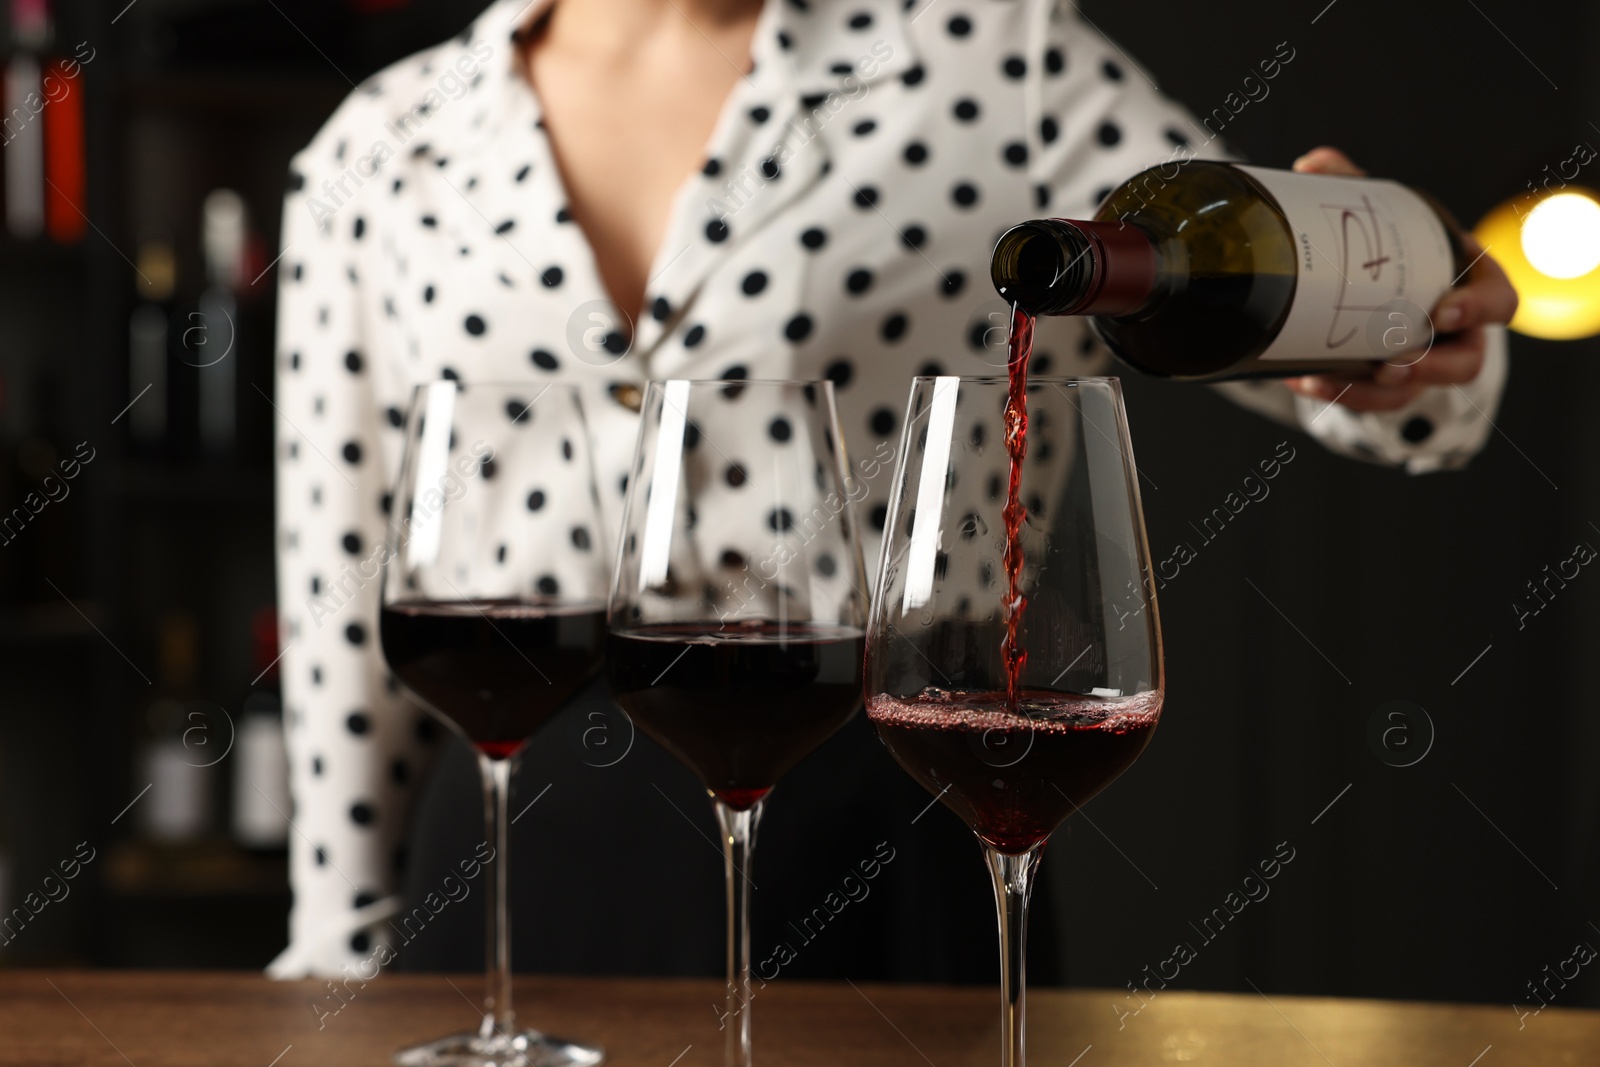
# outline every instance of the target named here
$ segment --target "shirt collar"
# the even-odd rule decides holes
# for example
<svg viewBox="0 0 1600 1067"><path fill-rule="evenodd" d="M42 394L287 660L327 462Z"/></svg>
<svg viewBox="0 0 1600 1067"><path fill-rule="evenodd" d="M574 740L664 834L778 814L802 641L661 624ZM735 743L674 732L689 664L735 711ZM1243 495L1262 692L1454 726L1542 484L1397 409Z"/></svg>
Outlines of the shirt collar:
<svg viewBox="0 0 1600 1067"><path fill-rule="evenodd" d="M752 56L759 72L779 74L797 94L811 95L837 90L851 93L856 85L869 85L902 73L918 64L908 20L900 0L855 0L846 7L831 0L766 0L752 43ZM473 86L474 93L533 96L521 57L520 37L553 7L556 0L496 0L456 39L467 51L490 49L485 78ZM497 118L477 125L477 133L492 137L512 108L500 106L493 108Z"/></svg>

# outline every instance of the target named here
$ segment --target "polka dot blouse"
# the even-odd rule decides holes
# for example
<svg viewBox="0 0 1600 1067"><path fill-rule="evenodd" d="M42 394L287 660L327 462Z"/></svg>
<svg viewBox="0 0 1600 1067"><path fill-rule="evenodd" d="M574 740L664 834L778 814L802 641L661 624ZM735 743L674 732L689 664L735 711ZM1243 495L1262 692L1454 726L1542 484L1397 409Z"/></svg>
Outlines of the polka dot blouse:
<svg viewBox="0 0 1600 1067"><path fill-rule="evenodd" d="M995 374L1003 364L1005 309L987 280L988 254L1000 230L1035 215L1086 216L1113 185L1205 134L1126 55L1052 0L768 0L754 35L751 67L726 102L700 169L680 191L640 309L613 308L568 203L516 41L549 0L496 2L460 37L388 68L357 89L292 165L285 220L277 382L278 569L286 645L283 666L297 831L292 842L291 946L271 969L276 975L331 974L372 954L398 904L410 798L443 733L389 682L376 639L376 561L400 457L402 413L412 385L444 376L469 381L562 380L583 386L606 522L617 522L644 383L658 378L828 378L834 382L848 451L857 460L887 453L897 439L912 374ZM1335 451L1423 471L1462 463L1485 442L1505 370L1498 338L1485 374L1466 390L1431 390L1404 412L1363 416L1294 397L1278 384L1225 386L1239 403L1310 433ZM1070 375L1116 373L1078 320L1040 322L1034 371ZM562 492L531 475L524 506L561 518ZM867 560L875 558L885 509L868 505L861 516ZM885 500L890 470L872 464L873 500ZM1199 155L1222 156L1220 144L1196 145Z"/></svg>

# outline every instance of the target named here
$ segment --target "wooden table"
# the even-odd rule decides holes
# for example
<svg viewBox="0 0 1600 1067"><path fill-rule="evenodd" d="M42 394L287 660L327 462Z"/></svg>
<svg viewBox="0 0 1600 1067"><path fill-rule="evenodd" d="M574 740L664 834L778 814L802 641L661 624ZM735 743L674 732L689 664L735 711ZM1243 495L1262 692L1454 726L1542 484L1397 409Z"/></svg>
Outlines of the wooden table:
<svg viewBox="0 0 1600 1067"><path fill-rule="evenodd" d="M384 974L370 983L339 983L340 1001L320 981L277 983L246 973L0 971L0 1065L81 1067L387 1065L393 1047L476 1025L480 977ZM1108 992L1038 989L1030 997L1030 1061L1039 1067L1111 1067L1173 1063L1329 1067L1493 1067L1600 1063L1600 1012L1548 1008L1521 1028L1511 1006L1463 1006L1162 991L1141 1013L1120 1020L1111 1005L1127 1001ZM758 992L753 1001L757 1061L764 1067L899 1067L998 1067L998 994L988 989L778 982ZM722 1037L716 1024L719 984L707 980L524 979L517 982L523 1018L555 1033L602 1044L617 1067L721 1067Z"/></svg>

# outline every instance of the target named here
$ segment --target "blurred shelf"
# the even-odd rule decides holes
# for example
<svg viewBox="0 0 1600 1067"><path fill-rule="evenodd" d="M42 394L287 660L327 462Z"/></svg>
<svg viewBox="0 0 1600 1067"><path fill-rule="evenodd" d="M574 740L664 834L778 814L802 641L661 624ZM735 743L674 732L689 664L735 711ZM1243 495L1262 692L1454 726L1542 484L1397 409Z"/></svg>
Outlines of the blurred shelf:
<svg viewBox="0 0 1600 1067"><path fill-rule="evenodd" d="M140 840L119 842L108 849L102 881L107 893L115 896L170 899L258 897L278 898L288 896L288 871L286 854L258 854L244 851L226 839L218 838L182 844L162 844Z"/></svg>
<svg viewBox="0 0 1600 1067"><path fill-rule="evenodd" d="M77 269L83 267L87 259L84 244L63 245L45 238L38 238L22 240L8 237L0 237L0 270L33 270L44 267L53 267Z"/></svg>
<svg viewBox="0 0 1600 1067"><path fill-rule="evenodd" d="M225 464L210 464L198 462L176 463L130 460L123 463L116 485L118 492L129 504L159 506L192 506L227 505L271 510L273 502L273 475L268 467L241 470Z"/></svg>
<svg viewBox="0 0 1600 1067"><path fill-rule="evenodd" d="M145 72L126 75L123 96L125 105L190 113L223 112L228 113L249 112L295 118L308 112L320 114L330 113L351 91L351 86L338 78L302 74L257 72L232 74L217 72Z"/></svg>
<svg viewBox="0 0 1600 1067"><path fill-rule="evenodd" d="M105 625L108 613L100 603L79 599L70 604L63 600L0 608L0 654L21 647L32 648L42 644L99 639L95 627Z"/></svg>

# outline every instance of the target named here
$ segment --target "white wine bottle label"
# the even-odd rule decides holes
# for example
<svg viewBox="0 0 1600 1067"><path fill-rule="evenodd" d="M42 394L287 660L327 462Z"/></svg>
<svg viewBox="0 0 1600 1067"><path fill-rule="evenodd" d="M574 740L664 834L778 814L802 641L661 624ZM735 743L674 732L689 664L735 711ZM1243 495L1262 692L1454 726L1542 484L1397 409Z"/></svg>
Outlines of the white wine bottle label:
<svg viewBox="0 0 1600 1067"><path fill-rule="evenodd" d="M1431 310L1453 281L1453 257L1447 230L1433 209L1416 193L1393 181L1294 173L1240 165L1240 169L1279 204L1293 233L1298 252L1297 286L1291 309L1282 329L1259 358L1266 361L1385 360L1404 363L1419 357L1405 352L1425 352L1432 339Z"/></svg>

